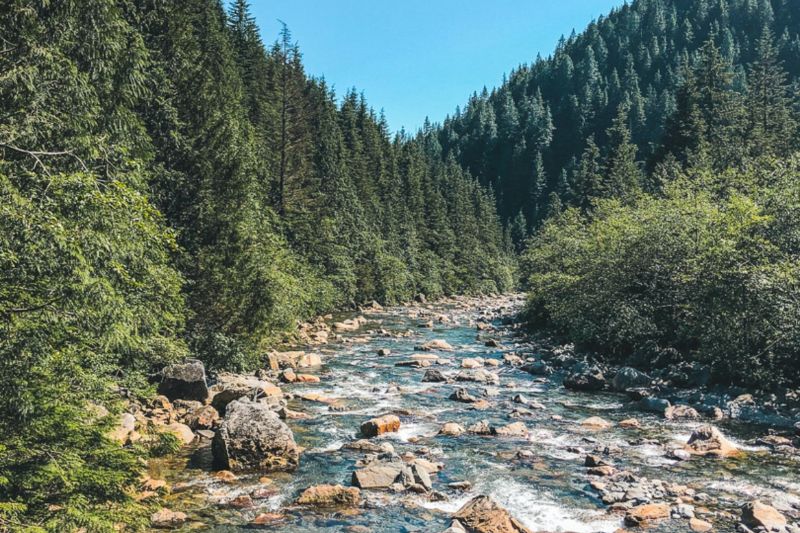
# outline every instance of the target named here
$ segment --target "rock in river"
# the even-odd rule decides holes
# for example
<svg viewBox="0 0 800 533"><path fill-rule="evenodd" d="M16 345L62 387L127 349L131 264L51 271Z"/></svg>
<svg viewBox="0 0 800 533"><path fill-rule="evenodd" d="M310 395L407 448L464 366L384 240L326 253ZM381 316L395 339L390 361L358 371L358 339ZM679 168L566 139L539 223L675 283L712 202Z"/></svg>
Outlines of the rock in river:
<svg viewBox="0 0 800 533"><path fill-rule="evenodd" d="M177 399L192 400L204 402L209 396L204 365L200 360L188 360L184 362L171 365L162 370L162 379L158 387L158 392L172 401Z"/></svg>
<svg viewBox="0 0 800 533"><path fill-rule="evenodd" d="M368 438L378 436L385 433L396 432L400 426L400 418L394 415L385 415L367 421L361 424L360 428L363 435Z"/></svg>
<svg viewBox="0 0 800 533"><path fill-rule="evenodd" d="M741 453L732 442L731 442L716 428L710 425L706 425L694 430L684 449L693 455L705 456L708 455L719 457L729 457L738 455Z"/></svg>
<svg viewBox="0 0 800 533"><path fill-rule="evenodd" d="M652 380L648 375L630 367L620 368L612 381L612 388L617 391L622 392L632 388L645 387L651 384Z"/></svg>
<svg viewBox="0 0 800 533"><path fill-rule="evenodd" d="M787 520L782 514L772 507L756 500L747 504L742 507L742 523L751 528L763 528L768 531L780 529L787 524Z"/></svg>
<svg viewBox="0 0 800 533"><path fill-rule="evenodd" d="M302 505L310 505L323 507L342 506L357 506L360 501L360 490L355 487L344 487L340 485L318 485L307 489L298 497L297 504Z"/></svg>
<svg viewBox="0 0 800 533"><path fill-rule="evenodd" d="M292 432L286 424L281 421L278 415L263 404L238 400L228 404L226 416L212 442L212 449L215 463L218 467L235 471L256 471L291 470L297 467L299 460L299 450L294 440Z"/></svg>
<svg viewBox="0 0 800 533"><path fill-rule="evenodd" d="M446 382L447 380L446 376L440 371L435 369L427 369L422 379L422 382L432 382L436 383L439 382Z"/></svg>
<svg viewBox="0 0 800 533"><path fill-rule="evenodd" d="M510 515L507 511L488 496L477 496L464 505L453 517L453 524L451 528L458 532L458 528L471 533L530 533L532 532Z"/></svg>
<svg viewBox="0 0 800 533"><path fill-rule="evenodd" d="M625 517L625 524L632 526L642 526L652 521L662 519L669 518L670 514L670 506L665 503L653 503L641 505L634 507L628 511Z"/></svg>
<svg viewBox="0 0 800 533"><path fill-rule="evenodd" d="M599 391L604 389L606 385L606 378L600 369L596 366L591 366L579 365L579 368L565 377L563 383L564 387L571 390L586 391Z"/></svg>

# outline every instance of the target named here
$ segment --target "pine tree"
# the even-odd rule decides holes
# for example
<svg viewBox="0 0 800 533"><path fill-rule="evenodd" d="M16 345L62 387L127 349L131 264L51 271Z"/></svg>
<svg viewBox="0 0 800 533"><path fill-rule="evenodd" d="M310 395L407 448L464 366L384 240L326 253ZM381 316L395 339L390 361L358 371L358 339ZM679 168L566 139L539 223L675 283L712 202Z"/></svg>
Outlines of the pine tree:
<svg viewBox="0 0 800 533"><path fill-rule="evenodd" d="M641 188L642 173L636 158L637 148L631 141L631 136L628 124L628 108L625 103L619 106L617 115L607 133L609 146L605 164L605 176L601 186L602 194L607 197L616 197L630 200Z"/></svg>

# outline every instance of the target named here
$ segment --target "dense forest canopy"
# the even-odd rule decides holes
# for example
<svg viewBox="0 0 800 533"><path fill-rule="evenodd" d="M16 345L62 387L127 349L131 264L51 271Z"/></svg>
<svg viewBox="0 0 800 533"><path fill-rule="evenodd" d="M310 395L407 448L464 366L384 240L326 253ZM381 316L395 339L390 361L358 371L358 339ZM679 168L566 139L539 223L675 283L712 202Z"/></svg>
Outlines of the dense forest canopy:
<svg viewBox="0 0 800 533"><path fill-rule="evenodd" d="M750 117L718 116L714 120L733 120L737 123L719 129L715 123L706 124L714 136L744 135L763 124L756 116L765 98L774 99L797 82L800 71L800 12L793 0L640 0L628 3L593 22L583 32L561 39L553 55L515 69L500 87L475 93L465 106L438 126L426 130L436 141L444 157L453 157L475 176L495 191L502 220L513 225L517 245L547 217L554 194L563 205L587 205L591 197L615 195L620 184L600 183L595 175L634 172L633 168L619 170L615 157L634 159L641 171L648 170L648 179L641 179L643 188L655 190L650 178L654 166L677 148L680 141L670 119L686 104L687 77L699 65L700 76L725 75L719 82L734 90L735 97L747 100ZM771 62L781 65L788 76L782 82L751 66L764 56L764 31L770 32ZM758 141L779 146L784 154L797 139L788 131L772 130L772 138ZM748 154L763 153L763 146L752 146L725 155L726 163ZM627 134L635 154L615 154ZM718 57L710 58L704 52L709 41L715 43ZM705 70L701 63L711 60L724 71ZM783 120L779 114L766 120Z"/></svg>
<svg viewBox="0 0 800 533"><path fill-rule="evenodd" d="M338 99L325 81L305 74L300 51L286 28L274 45L264 45L245 0L225 7L219 0L82 0L44 1L12 0L0 6L0 370L0 526L32 530L108 530L136 505L123 490L139 471L134 455L103 438L108 425L87 402L112 406L120 388L143 392L147 376L177 358L194 355L214 369L256 369L270 345L303 318L373 300L392 303L427 295L505 291L512 286L513 266L491 195L453 160L439 160L422 136L390 135L386 123L354 89Z"/></svg>

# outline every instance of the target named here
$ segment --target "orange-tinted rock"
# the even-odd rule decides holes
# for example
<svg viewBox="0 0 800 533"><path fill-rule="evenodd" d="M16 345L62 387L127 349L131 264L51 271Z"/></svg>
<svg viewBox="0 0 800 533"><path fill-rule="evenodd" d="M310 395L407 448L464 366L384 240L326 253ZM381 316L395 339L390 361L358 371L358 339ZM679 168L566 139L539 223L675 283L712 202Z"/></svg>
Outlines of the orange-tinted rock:
<svg viewBox="0 0 800 533"><path fill-rule="evenodd" d="M360 501L360 490L355 487L344 487L340 485L320 485L306 489L298 498L297 503L301 505L330 506L357 506Z"/></svg>
<svg viewBox="0 0 800 533"><path fill-rule="evenodd" d="M532 533L491 498L487 496L477 496L464 505L453 517L454 521L459 523L465 530L471 533Z"/></svg>
<svg viewBox="0 0 800 533"><path fill-rule="evenodd" d="M396 432L400 426L400 419L394 415L386 415L364 422L361 426L361 433L368 438L373 437L390 432Z"/></svg>
<svg viewBox="0 0 800 533"><path fill-rule="evenodd" d="M628 511L625 517L625 524L633 526L640 526L652 521L662 519L669 518L670 514L670 506L665 503L655 503L651 504L640 505L633 508Z"/></svg>

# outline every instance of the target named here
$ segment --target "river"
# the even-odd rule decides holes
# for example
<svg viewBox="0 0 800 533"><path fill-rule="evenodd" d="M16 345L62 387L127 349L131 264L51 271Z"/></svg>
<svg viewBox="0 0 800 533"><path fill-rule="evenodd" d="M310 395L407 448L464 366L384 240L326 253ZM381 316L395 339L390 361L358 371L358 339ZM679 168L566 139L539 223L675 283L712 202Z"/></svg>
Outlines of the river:
<svg viewBox="0 0 800 533"><path fill-rule="evenodd" d="M218 482L210 471L210 453L207 441L158 466L172 483L182 488L169 497L173 508L191 508L192 528L222 532L253 531L248 525L258 513L275 513L275 521L266 529L278 532L439 532L449 527L449 516L476 494L490 495L532 531L612 532L623 526L623 514L610 513L593 488L583 460L588 453L599 453L619 470L628 470L638 477L689 486L691 497L682 499L702 517L715 525L715 531L735 531L740 504L758 498L786 512L800 509L800 463L792 456L781 455L754 444L754 437L766 434L766 428L726 421L715 423L745 454L743 458L721 460L696 457L684 462L666 458L665 449L683 446L694 428L709 421L668 421L659 415L637 412L623 394L570 392L563 388L559 374L540 379L502 361L507 353L536 358L536 352L509 326L503 326L501 315L513 315L523 303L520 296L487 299L458 299L435 305L390 308L365 315L369 322L360 330L315 350L324 357L320 383L283 385L284 391L295 395L315 393L339 406L293 398L288 407L311 416L308 420L287 420L304 452L294 473L270 475L271 481L245 475L232 485ZM433 489L445 495L447 501L431 501L426 495L362 490L363 506L353 510L319 512L290 505L303 489L317 484L351 484L351 474L364 453L341 448L356 438L360 424L369 418L391 412L401 416L400 430L374 439L389 441L399 454L408 453L445 465L433 481ZM443 339L456 349L451 352L431 352L450 362L430 367L455 375L463 359L479 357L499 361L486 369L499 375L499 384L421 382L426 369L395 366L419 351L414 348L432 339ZM527 438L466 435L455 437L436 436L443 423L456 422L467 428L484 419L496 427L522 421L530 431ZM491 404L485 411L448 399L456 387L463 387ZM239 495L261 490L254 509L232 509L224 503ZM689 531L686 518L659 521L650 531ZM613 423L609 429L591 430L579 422L596 415ZM494 331L477 331L476 322L489 309ZM635 416L640 428L622 429L616 423ZM533 408L513 402L517 394L543 405ZM448 483L468 481L473 486L464 492L449 488ZM530 411L512 419L511 411L522 406ZM485 340L496 339L501 346L487 348ZM376 355L384 347L392 352L387 356ZM419 327L433 318L435 327Z"/></svg>

